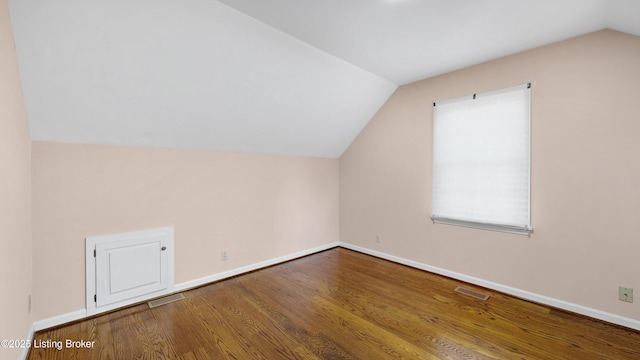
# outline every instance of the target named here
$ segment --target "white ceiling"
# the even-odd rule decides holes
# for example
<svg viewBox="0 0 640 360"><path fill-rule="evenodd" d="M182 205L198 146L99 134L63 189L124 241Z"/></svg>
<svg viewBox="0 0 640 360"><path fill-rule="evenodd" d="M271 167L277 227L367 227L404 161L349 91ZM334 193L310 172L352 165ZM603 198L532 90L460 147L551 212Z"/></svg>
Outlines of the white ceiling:
<svg viewBox="0 0 640 360"><path fill-rule="evenodd" d="M607 27L619 28L624 31L640 34L640 1L634 0L615 1L597 0L360 0L331 0L311 1L289 0L219 0L224 3L327 52L400 85L447 72Z"/></svg>
<svg viewBox="0 0 640 360"><path fill-rule="evenodd" d="M640 36L640 0L627 0L297 0L114 0L103 2L80 0L9 0L9 4L31 134L34 140L199 149L338 158L393 92L400 85L607 27Z"/></svg>

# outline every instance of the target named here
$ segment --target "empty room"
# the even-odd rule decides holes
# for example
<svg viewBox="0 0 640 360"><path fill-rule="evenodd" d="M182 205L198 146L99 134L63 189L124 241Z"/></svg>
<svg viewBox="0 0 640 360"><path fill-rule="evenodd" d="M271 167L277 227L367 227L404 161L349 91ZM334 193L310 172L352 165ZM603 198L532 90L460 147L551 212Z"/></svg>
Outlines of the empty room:
<svg viewBox="0 0 640 360"><path fill-rule="evenodd" d="M470 1L420 0L141 0L97 2L72 0L0 0L0 359L640 359L640 0L492 0Z"/></svg>

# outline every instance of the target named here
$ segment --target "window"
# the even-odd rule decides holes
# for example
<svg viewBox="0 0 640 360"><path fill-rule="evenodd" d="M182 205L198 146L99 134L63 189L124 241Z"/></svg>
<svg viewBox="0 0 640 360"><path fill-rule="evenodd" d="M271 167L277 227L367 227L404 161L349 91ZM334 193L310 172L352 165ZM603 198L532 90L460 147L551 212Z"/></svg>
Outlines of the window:
<svg viewBox="0 0 640 360"><path fill-rule="evenodd" d="M434 222L473 227L528 235L532 231L530 221L530 84L434 103L433 134L433 159L432 218Z"/></svg>

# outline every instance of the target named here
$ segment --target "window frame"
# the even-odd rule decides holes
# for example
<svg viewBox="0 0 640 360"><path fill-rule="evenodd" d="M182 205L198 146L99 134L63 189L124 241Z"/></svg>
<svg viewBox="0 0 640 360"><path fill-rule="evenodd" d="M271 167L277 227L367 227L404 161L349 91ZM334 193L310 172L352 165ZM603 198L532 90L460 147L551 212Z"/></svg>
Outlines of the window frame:
<svg viewBox="0 0 640 360"><path fill-rule="evenodd" d="M431 218L434 223L446 224L525 235L530 235L533 231L531 224L531 83L482 93L478 93L463 97L433 102L432 143L433 149L432 158L433 163L432 174L432 214ZM441 209L436 209L436 205L440 206L440 199L437 205L435 200L436 192L436 186L440 186L441 180L436 181L436 176L442 180L439 172L443 169L438 167L436 146L444 139L437 139L436 127L439 121L443 121L438 114L438 105L454 105L458 103L473 108L477 98L489 98L489 97L516 91L520 92L524 91L524 98L522 112L523 117L518 121L525 121L523 128L526 129L526 134L521 134L526 146L526 180L527 184L526 195L526 222L521 218L518 223L501 223L497 221L489 221L482 219L467 218L457 215L464 214L464 210L453 216L445 210L440 214ZM475 117L463 121L475 121Z"/></svg>

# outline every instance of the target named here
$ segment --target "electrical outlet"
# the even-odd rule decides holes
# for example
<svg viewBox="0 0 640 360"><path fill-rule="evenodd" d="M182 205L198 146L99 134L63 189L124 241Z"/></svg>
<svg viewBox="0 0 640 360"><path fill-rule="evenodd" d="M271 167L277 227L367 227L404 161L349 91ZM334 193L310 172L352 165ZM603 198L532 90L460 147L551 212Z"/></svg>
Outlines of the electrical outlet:
<svg viewBox="0 0 640 360"><path fill-rule="evenodd" d="M381 236L380 234L376 234L376 241L377 243L381 243Z"/></svg>
<svg viewBox="0 0 640 360"><path fill-rule="evenodd" d="M619 287L619 300L631 303L633 303L633 289L631 288L627 288L620 286Z"/></svg>
<svg viewBox="0 0 640 360"><path fill-rule="evenodd" d="M227 250L223 250L221 254L221 259L224 260L228 260L228 252Z"/></svg>

